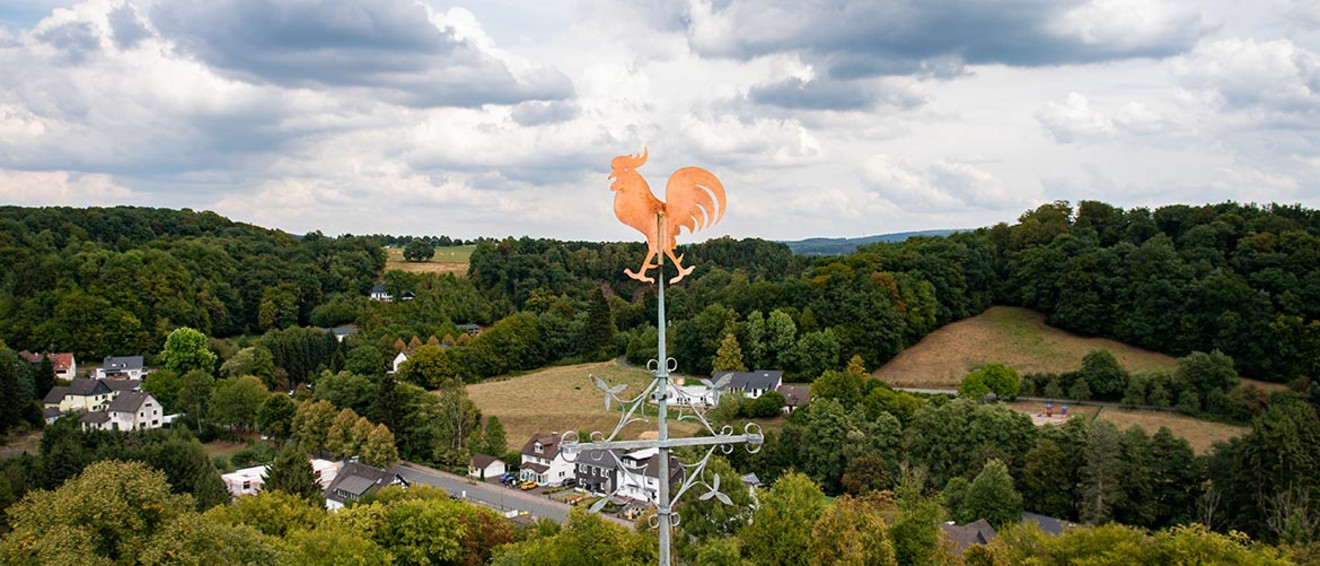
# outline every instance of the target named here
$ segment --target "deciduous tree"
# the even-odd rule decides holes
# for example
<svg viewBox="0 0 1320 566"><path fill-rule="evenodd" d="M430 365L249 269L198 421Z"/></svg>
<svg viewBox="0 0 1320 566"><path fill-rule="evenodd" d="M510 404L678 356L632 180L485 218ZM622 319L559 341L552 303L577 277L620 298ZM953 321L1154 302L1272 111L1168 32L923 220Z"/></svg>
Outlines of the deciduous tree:
<svg viewBox="0 0 1320 566"><path fill-rule="evenodd" d="M323 505L322 491L317 482L308 454L294 446L290 445L281 450L279 454L267 470L264 476L265 490L278 491L305 499L315 505Z"/></svg>
<svg viewBox="0 0 1320 566"><path fill-rule="evenodd" d="M206 336L199 331L186 327L181 327L171 332L166 341L160 359L165 368L180 374L186 374L191 371L200 370L208 374L215 372L216 354L209 349Z"/></svg>

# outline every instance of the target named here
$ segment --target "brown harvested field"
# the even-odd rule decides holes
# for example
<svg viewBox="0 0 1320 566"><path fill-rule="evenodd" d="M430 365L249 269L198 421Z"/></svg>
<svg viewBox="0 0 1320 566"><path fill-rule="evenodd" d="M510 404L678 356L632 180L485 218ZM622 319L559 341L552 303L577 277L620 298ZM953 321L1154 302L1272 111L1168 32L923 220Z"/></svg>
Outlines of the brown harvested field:
<svg viewBox="0 0 1320 566"><path fill-rule="evenodd" d="M933 332L916 345L904 351L873 374L877 377L896 386L943 388L956 387L970 370L985 363L998 362L1013 367L1020 373L1062 373L1079 368L1083 357L1093 349L1108 349L1128 371L1173 370L1176 365L1176 358L1106 339L1082 337L1046 325L1042 314L1024 308L996 306L977 316L947 325Z"/></svg>
<svg viewBox="0 0 1320 566"><path fill-rule="evenodd" d="M1162 427L1168 427L1175 435L1187 439L1197 454L1206 454L1214 442L1226 440L1245 434L1248 428L1201 420L1178 414L1154 411L1141 411L1092 406L1077 406L1069 405L1070 416L1077 415L1093 416L1099 411L1101 418L1111 421L1123 431L1133 425L1139 425L1152 435ZM1045 403L1018 401L1005 404L1014 410L1031 415L1042 414ZM1059 404L1055 404L1055 412L1059 410Z"/></svg>
<svg viewBox="0 0 1320 566"><path fill-rule="evenodd" d="M432 258L425 262L408 262L403 259L403 250L399 248L386 248L387 258L385 270L397 270L415 273L453 273L459 276L466 276L471 253L475 249L475 245L438 247Z"/></svg>
<svg viewBox="0 0 1320 566"><path fill-rule="evenodd" d="M628 384L619 397L629 398L638 394L651 379L650 374L640 370L624 368L612 361L551 368L526 375L495 381L488 381L468 386L468 395L486 416L497 416L505 428L510 450L518 450L535 432L592 431L611 432L622 414L613 405L608 412L604 406L604 394L595 387L589 376L595 375L611 384ZM620 435L621 439L635 439L641 432L655 429L655 411L651 408L649 422L631 423ZM686 436L695 432L698 425L690 422L671 422L669 427L672 434Z"/></svg>

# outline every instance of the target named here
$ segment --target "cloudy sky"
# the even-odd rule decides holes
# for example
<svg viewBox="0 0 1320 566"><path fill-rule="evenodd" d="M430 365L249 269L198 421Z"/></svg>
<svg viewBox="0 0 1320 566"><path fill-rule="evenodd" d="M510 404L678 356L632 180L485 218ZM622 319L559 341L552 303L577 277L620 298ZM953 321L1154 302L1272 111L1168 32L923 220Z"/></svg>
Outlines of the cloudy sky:
<svg viewBox="0 0 1320 566"><path fill-rule="evenodd" d="M724 180L730 209L722 224L698 235L789 239L982 226L1009 220L1044 201L1098 199L1125 207L1225 201L1300 203L1320 208L1320 3L1313 0L899 0L876 2L745 0L531 2L498 0L464 3L411 0L6 0L0 3L0 203L28 205L141 205L214 210L236 219L296 232L543 236L578 239L632 239L638 236L614 220L607 177L612 156L649 149L650 161L641 171L658 191L678 166L702 165Z"/></svg>

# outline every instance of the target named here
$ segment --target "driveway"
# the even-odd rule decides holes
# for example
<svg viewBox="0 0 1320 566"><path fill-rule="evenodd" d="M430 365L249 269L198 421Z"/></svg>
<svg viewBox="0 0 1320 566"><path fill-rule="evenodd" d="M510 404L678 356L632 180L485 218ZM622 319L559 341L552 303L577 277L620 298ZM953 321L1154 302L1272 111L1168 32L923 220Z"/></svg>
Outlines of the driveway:
<svg viewBox="0 0 1320 566"><path fill-rule="evenodd" d="M460 476L413 463L400 461L392 470L409 481L444 489L465 499L502 511L515 510L522 511L537 517L551 518L562 523L566 522L570 506L550 499L545 496L505 487L501 485L482 482L465 476ZM633 526L631 522L609 515L600 515L605 519L629 528Z"/></svg>

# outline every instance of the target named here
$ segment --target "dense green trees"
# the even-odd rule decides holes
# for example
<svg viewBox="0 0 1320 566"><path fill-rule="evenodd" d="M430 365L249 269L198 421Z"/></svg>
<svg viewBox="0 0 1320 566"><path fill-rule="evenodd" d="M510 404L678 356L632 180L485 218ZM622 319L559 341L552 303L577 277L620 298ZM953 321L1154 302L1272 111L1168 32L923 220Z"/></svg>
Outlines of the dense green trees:
<svg viewBox="0 0 1320 566"><path fill-rule="evenodd" d="M406 261L413 262L421 262L428 261L434 256L435 250L429 243L421 239L413 239L403 248L403 256Z"/></svg>

